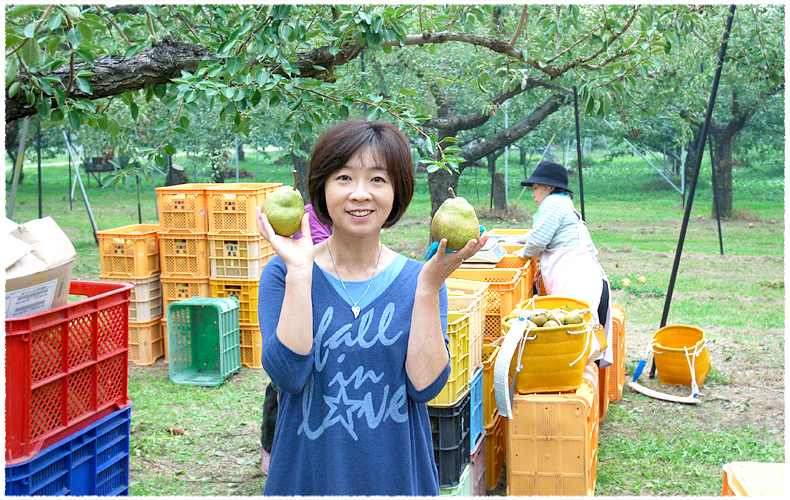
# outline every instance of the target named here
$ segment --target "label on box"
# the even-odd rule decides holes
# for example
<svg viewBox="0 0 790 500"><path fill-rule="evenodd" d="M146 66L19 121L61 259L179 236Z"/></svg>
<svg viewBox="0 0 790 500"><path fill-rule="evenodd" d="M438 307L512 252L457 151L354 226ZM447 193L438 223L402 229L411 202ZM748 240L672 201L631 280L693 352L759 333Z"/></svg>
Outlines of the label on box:
<svg viewBox="0 0 790 500"><path fill-rule="evenodd" d="M50 309L57 288L58 278L53 280L16 291L7 291L5 295L5 310L6 318L13 318L25 316Z"/></svg>

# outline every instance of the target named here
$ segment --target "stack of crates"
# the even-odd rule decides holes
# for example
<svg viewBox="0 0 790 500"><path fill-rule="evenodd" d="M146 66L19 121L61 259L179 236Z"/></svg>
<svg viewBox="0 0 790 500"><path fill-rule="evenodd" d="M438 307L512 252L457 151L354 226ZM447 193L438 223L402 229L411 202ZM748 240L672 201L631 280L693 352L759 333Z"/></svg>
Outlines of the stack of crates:
<svg viewBox="0 0 790 500"><path fill-rule="evenodd" d="M5 436L5 495L101 495L105 496L128 495L129 479L129 448L131 404L127 394L128 364L128 319L132 284L71 281L69 293L72 302L60 307L5 321L6 379Z"/></svg>
<svg viewBox="0 0 790 500"><path fill-rule="evenodd" d="M134 224L109 230L97 232L100 256L100 281L117 283L126 282L134 282L136 286L132 290L129 305L128 341L129 345L129 360L139 365L150 365L165 353L165 344L160 323L164 313L161 280L159 242L157 236L159 224Z"/></svg>
<svg viewBox="0 0 790 500"><path fill-rule="evenodd" d="M158 235L160 247L163 306L165 314L170 303L194 297L210 297L208 239L208 216L206 191L217 185L210 183L192 183L157 188L157 207L159 216L160 228ZM161 326L165 343L164 348L165 362L169 362L168 347L167 316L161 319Z"/></svg>
<svg viewBox="0 0 790 500"><path fill-rule="evenodd" d="M241 362L245 367L261 369L261 352L262 342L258 319L258 290L260 275L264 266L274 255L273 247L260 235L255 218L255 207L259 207L267 196L283 184L277 183L238 183L234 184L216 185L206 191L207 231L209 286L209 296L216 298L235 297L239 302L239 321Z"/></svg>
<svg viewBox="0 0 790 500"><path fill-rule="evenodd" d="M592 496L595 490L598 449L599 410L598 381L599 376L597 366L592 364L585 368L580 387L572 392L524 394L515 394L513 398L513 419L507 424L507 495L524 496Z"/></svg>
<svg viewBox="0 0 790 500"><path fill-rule="evenodd" d="M485 439L485 489L495 489L503 472L507 439L507 418L499 416L494 393L494 367L499 350L499 344L487 337L484 341L482 356L483 366L483 420Z"/></svg>

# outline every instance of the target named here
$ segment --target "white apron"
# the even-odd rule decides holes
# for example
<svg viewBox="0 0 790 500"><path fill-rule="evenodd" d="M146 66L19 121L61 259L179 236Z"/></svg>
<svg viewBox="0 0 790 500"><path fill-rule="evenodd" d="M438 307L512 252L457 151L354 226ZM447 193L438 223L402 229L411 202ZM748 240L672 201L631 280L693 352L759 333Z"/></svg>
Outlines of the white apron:
<svg viewBox="0 0 790 500"><path fill-rule="evenodd" d="M592 241L585 223L578 212L574 210L578 218L579 248L565 248L543 251L540 255L540 268L547 295L562 296L582 300L588 303L595 321L602 324L606 335L607 347L601 355L600 344L593 334L593 345L588 363L600 358L599 367L603 368L613 363L611 307L607 310L607 317L602 319L598 317L598 308L600 303L602 279L609 286L608 278L596 258L597 250L591 255L586 249ZM609 288L609 300L611 305L611 289Z"/></svg>

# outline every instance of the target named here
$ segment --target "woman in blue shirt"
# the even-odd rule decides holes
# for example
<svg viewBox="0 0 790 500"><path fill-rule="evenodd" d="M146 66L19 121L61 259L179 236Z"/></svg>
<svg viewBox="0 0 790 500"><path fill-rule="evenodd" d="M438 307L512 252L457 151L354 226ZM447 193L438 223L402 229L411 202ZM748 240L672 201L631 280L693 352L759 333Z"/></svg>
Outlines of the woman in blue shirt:
<svg viewBox="0 0 790 500"><path fill-rule="evenodd" d="M446 240L441 241L436 257L423 264L394 252L380 241L381 230L393 226L406 210L414 192L414 178L408 139L395 127L385 122L354 120L336 125L321 136L311 157L308 187L317 218L332 225L332 236L313 247L307 215L303 219L301 240L276 236L265 216L256 210L259 229L278 254L262 271L259 293L259 319L262 336L262 366L281 392L269 472L264 495L439 495L439 488L426 403L440 393L450 373L447 343L447 296L443 280L484 245L486 238L471 240L459 252L445 253Z"/></svg>

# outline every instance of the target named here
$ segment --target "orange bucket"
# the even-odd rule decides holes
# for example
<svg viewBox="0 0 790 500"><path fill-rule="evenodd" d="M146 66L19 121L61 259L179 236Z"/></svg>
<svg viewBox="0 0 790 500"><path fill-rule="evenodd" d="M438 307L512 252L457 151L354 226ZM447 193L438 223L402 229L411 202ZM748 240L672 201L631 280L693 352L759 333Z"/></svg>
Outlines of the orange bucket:
<svg viewBox="0 0 790 500"><path fill-rule="evenodd" d="M690 366L694 365L694 375L698 386L702 385L711 366L709 355L705 346L706 342L703 330L696 327L681 325L670 325L660 329L653 336L651 344L654 355L656 370L660 383L668 385L680 385L691 386L692 377Z"/></svg>

